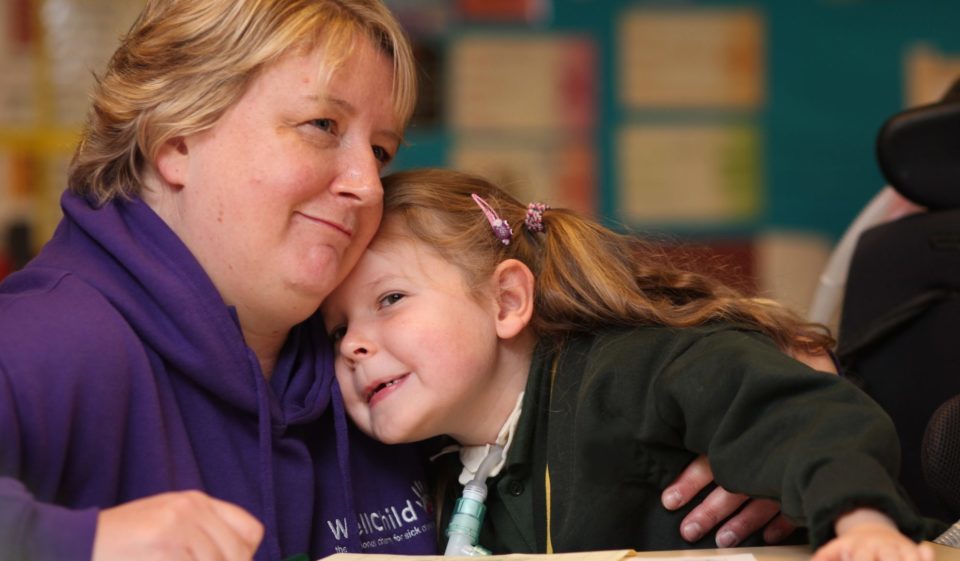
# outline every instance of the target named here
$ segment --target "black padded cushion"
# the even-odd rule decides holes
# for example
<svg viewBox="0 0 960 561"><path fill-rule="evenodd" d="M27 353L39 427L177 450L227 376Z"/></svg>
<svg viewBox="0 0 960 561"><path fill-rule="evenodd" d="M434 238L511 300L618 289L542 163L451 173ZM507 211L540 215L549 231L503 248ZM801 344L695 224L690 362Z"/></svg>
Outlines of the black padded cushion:
<svg viewBox="0 0 960 561"><path fill-rule="evenodd" d="M960 80L957 80L940 102L907 110L893 116L882 127L877 138L877 157L881 171L891 186L908 199L930 209L960 208Z"/></svg>
<svg viewBox="0 0 960 561"><path fill-rule="evenodd" d="M960 478L958 478L958 466L960 466L960 394L950 399L938 408L932 416L925 430L921 452L921 461L924 476L929 486L950 509L960 512Z"/></svg>

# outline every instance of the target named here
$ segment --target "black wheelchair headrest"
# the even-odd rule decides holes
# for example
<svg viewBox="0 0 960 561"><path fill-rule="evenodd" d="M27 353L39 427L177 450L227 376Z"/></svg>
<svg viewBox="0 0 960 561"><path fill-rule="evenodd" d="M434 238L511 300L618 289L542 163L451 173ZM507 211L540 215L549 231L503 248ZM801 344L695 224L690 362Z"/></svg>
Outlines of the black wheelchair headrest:
<svg viewBox="0 0 960 561"><path fill-rule="evenodd" d="M956 208L960 206L960 78L939 102L906 110L888 119L882 127L877 137L877 155L880 169L890 185L906 198L931 210Z"/></svg>

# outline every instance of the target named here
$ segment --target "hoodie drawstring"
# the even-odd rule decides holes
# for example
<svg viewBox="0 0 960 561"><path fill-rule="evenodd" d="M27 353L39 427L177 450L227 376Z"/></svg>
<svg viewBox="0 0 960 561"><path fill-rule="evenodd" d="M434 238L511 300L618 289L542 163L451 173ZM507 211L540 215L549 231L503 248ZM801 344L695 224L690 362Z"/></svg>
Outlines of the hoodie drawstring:
<svg viewBox="0 0 960 561"><path fill-rule="evenodd" d="M360 527L354 497L350 465L350 452L348 434L348 426L341 392L338 383L333 383L331 390L334 413L337 458L344 490L345 500L346 517L353 531L348 531L349 550L356 553L362 553L361 543L358 535Z"/></svg>
<svg viewBox="0 0 960 561"><path fill-rule="evenodd" d="M258 406L259 459L261 479L261 506L263 517L262 521L265 526L265 536L274 536L268 543L262 545L270 550L267 559L281 559L282 554L280 549L275 497L272 454L272 433L269 395L266 378L261 374L259 367L254 367L254 372ZM249 350L250 358L256 366L260 364Z"/></svg>

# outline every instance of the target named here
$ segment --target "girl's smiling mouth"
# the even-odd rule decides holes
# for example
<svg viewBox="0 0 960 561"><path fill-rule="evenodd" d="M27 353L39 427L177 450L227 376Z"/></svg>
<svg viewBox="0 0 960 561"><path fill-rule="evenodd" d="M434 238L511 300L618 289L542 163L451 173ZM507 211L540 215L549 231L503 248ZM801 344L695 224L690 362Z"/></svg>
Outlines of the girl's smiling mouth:
<svg viewBox="0 0 960 561"><path fill-rule="evenodd" d="M402 385L408 375L406 374L399 377L379 382L372 384L365 389L364 396L368 405L373 405L386 397Z"/></svg>

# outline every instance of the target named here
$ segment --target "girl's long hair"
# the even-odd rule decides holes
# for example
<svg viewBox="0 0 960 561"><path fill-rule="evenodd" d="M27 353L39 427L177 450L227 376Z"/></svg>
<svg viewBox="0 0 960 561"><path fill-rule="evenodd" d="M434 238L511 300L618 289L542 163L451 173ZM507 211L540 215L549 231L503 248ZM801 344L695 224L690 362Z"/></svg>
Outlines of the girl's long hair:
<svg viewBox="0 0 960 561"><path fill-rule="evenodd" d="M798 315L769 300L750 297L712 277L684 269L674 264L662 249L635 236L620 234L570 210L551 207L542 214L543 232L534 232L523 225L528 207L483 178L449 170L427 169L395 173L384 178L384 224L397 220L408 233L436 250L442 257L461 268L472 290L480 286L503 260L514 258L528 265L535 278L535 306L531 325L537 335L550 337L593 332L604 328L652 325L687 327L722 321L753 327L771 337L783 350L819 354L834 344L824 326L804 322ZM479 206L471 197L474 192L481 197L511 226L512 240L508 246L497 239ZM399 230L386 228L387 235Z"/></svg>

